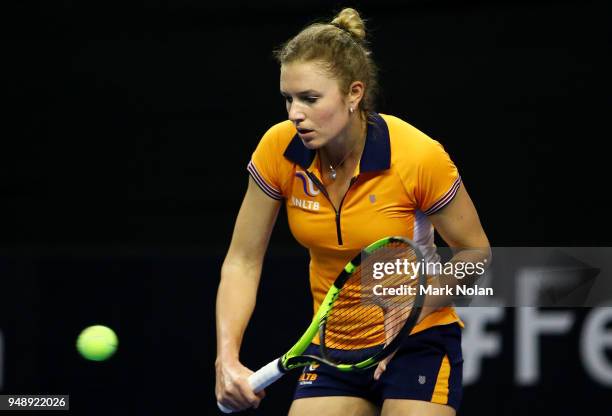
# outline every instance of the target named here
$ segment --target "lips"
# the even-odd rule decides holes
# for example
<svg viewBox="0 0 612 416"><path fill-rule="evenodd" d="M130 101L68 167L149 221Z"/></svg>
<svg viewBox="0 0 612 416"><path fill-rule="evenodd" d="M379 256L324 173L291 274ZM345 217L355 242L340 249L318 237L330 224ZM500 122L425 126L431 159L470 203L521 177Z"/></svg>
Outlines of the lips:
<svg viewBox="0 0 612 416"><path fill-rule="evenodd" d="M297 130L299 134L307 134L313 132L314 130L299 128Z"/></svg>

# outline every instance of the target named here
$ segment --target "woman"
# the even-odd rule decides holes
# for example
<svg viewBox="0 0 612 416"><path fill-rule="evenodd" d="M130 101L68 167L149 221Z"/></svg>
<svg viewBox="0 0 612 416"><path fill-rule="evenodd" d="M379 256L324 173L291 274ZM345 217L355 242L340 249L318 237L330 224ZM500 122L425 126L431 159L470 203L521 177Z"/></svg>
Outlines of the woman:
<svg viewBox="0 0 612 416"><path fill-rule="evenodd" d="M253 372L240 363L238 354L244 331L253 311L264 255L277 214L282 203L286 205L290 227L295 237L310 253L310 279L315 311L340 269L363 247L380 238L391 235L405 235L424 247L433 247L433 227L450 246L460 248L451 261L482 261L489 256L489 243L456 168L440 144L398 118L373 112L372 105L376 90L376 69L365 43L365 25L357 12L347 7L329 24L312 24L285 44L276 54L281 66L280 90L286 101L288 120L272 127L262 138L249 163L249 185L237 219L231 244L223 265L217 300L217 327L216 394L218 401L235 410L258 406L265 392L252 392L246 379ZM371 371L347 376L323 365L306 367L303 372L317 374L315 383L299 383L289 415L454 415L461 398L461 380L460 321L453 308L437 303L425 308L413 333L392 358ZM431 261L435 250L427 253Z"/></svg>

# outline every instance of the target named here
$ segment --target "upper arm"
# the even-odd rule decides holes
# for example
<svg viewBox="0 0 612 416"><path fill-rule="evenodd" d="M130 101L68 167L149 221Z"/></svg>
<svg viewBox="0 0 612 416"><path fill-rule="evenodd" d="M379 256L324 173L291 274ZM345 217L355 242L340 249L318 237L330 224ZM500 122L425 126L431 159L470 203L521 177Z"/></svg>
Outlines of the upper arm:
<svg viewBox="0 0 612 416"><path fill-rule="evenodd" d="M249 267L261 265L278 212L282 201L273 199L266 195L249 175L248 187L237 217L229 250L225 260L225 264L233 264L237 263Z"/></svg>
<svg viewBox="0 0 612 416"><path fill-rule="evenodd" d="M489 242L480 222L478 214L474 205L463 184L461 184L456 194L451 201L438 211L428 217L436 230L444 240L450 247L463 248L489 249Z"/></svg>

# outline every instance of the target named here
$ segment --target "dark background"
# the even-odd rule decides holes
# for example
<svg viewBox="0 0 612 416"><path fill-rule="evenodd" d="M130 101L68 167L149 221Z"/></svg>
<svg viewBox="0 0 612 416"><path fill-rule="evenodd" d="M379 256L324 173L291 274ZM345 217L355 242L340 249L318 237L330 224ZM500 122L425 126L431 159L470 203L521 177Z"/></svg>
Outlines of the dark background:
<svg viewBox="0 0 612 416"><path fill-rule="evenodd" d="M1 140L0 325L5 345L1 393L70 393L73 414L214 413L214 298L221 265L247 181L246 164L262 133L287 116L278 89L279 70L271 51L312 21L330 18L345 5L357 7L366 19L383 90L378 111L399 116L442 143L458 166L493 246L610 246L607 139L609 135L609 7L602 1L393 1L370 2L230 2L219 4L192 1L72 2L19 3L4 9L3 60L6 111ZM515 385L508 360L512 358L513 315L511 310L498 329L504 333L504 355L489 363L480 382L467 388L461 414L576 414L586 402L610 405L609 391L589 378L577 360L578 329L548 347L541 385L527 388ZM253 369L288 347L309 319L311 304L307 292L307 261L304 250L293 240L281 214L268 251L258 306L247 335L242 360ZM91 363L80 358L74 350L75 337L84 326L100 322L115 328L120 338L119 353L106 363ZM259 414L283 414L290 401L295 374L270 388ZM286 284L304 297L284 297ZM562 359L566 372L555 378ZM281 299L277 309L262 306ZM296 271L287 276L282 270L290 266ZM579 319L589 310L577 310Z"/></svg>

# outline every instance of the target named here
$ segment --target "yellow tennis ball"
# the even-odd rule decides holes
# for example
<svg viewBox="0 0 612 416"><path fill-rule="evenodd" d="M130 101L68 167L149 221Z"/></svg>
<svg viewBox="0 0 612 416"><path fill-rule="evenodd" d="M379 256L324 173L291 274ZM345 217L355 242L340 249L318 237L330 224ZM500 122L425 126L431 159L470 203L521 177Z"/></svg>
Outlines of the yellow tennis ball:
<svg viewBox="0 0 612 416"><path fill-rule="evenodd" d="M77 338L76 347L80 354L86 359L96 361L102 361L111 357L116 351L118 344L118 338L113 330L103 325L96 325L85 328Z"/></svg>

